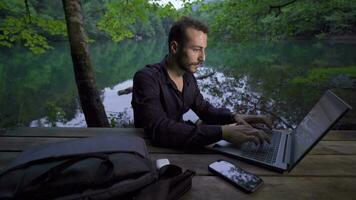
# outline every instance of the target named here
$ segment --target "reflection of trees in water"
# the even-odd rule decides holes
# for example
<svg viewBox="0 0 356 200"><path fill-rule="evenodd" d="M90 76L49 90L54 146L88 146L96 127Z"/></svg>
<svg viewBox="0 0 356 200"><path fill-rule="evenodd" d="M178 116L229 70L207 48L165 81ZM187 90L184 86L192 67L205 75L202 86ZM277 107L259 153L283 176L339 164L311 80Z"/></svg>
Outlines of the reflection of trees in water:
<svg viewBox="0 0 356 200"><path fill-rule="evenodd" d="M296 126L312 108L327 89L331 89L339 96L354 107L356 106L354 100L356 96L355 88L345 89L334 87L329 87L325 85L321 88L306 84L296 84L287 80L289 80L285 73L273 66L268 68L262 67L250 68L250 70L242 73L235 69L223 69L222 72L217 72L215 76L209 78L198 82L202 92L207 94L207 99L214 105L218 107L225 107L230 109L235 112L246 114L266 114L272 117L275 127L279 129L291 128ZM353 129L356 123L355 118L356 112L352 110L343 117L343 119L333 128L338 129ZM213 69L206 68L202 71L208 71Z"/></svg>
<svg viewBox="0 0 356 200"><path fill-rule="evenodd" d="M129 109L133 109L131 108L125 108L126 109L122 112L119 112L107 111L108 115L109 121L112 127L129 128L134 128L134 122L132 117L129 113Z"/></svg>
<svg viewBox="0 0 356 200"><path fill-rule="evenodd" d="M294 121L289 118L284 118L281 116L285 116L285 113L281 112L280 103L274 100L266 98L259 93L252 90L248 84L250 77L245 75L234 78L229 76L229 72L222 73L210 68L205 67L200 69L195 76L201 76L205 74L209 74L213 73L215 74L204 79L198 80L198 84L204 97L205 98L216 107L225 107L235 112L247 114L269 114L274 120L276 128L288 128L290 122L293 126L295 121ZM133 117L128 112L128 108L123 112L112 112L108 111L112 126L119 127L133 127Z"/></svg>
<svg viewBox="0 0 356 200"><path fill-rule="evenodd" d="M250 88L250 85L248 85L249 79L246 75L234 78L228 76L228 72L225 74L220 72L216 72L216 76L209 77L209 78L198 82L200 88L201 88L202 93L208 94L205 98L215 106L218 107L224 107L228 108L234 112L245 114L266 114L271 116L275 123L275 128L287 128L292 125L296 125L294 120L289 118L284 118L285 113L281 112L280 104L275 100L269 99L264 97L261 93L252 91L255 88ZM207 73L213 69L205 68L200 71L200 73Z"/></svg>
<svg viewBox="0 0 356 200"><path fill-rule="evenodd" d="M209 98L214 105L227 107L234 111L245 113L264 113L269 110L292 124L297 124L310 109L322 94L325 87L338 87L350 85L350 81L342 75L333 78L331 85L322 84L321 87L315 87L315 82L311 85L305 84L293 84L289 82L295 77L302 77L307 78L311 69L316 68L316 71L322 74L328 68L338 68L342 66L355 66L356 59L354 55L355 45L348 44L324 43L317 45L310 41L284 42L265 43L261 42L246 44L220 43L214 45L210 42L206 64L214 68L225 67L213 76L198 82L200 88L206 93L205 98ZM51 115L51 121L56 119L56 110L61 111L57 118L61 119L64 115L64 121L69 121L76 117L78 108L77 95L73 74L71 61L67 45L57 44L56 48L43 54L35 56L31 53L20 48L16 48L0 52L0 111L0 127L23 126L28 126L32 120ZM160 39L158 40L136 42L128 41L119 44L107 43L91 43L91 49L98 85L101 89L132 78L133 74L147 63L159 62L166 50L165 43ZM354 107L356 95L355 89L335 92ZM120 121L127 121L130 116L128 112L114 116ZM349 119L355 124L356 112L352 111ZM50 109L46 108L46 101L54 104Z"/></svg>
<svg viewBox="0 0 356 200"><path fill-rule="evenodd" d="M217 68L223 68L227 76L236 77L235 83L245 79L247 87L245 92L238 91L234 94L241 96L241 97L228 96L227 104L236 103L238 99L245 100L245 103L238 103L234 110L242 109L241 112L248 113L254 110L254 104L261 108L268 109L274 113L284 117L287 121L293 124L298 124L302 119L306 115L326 89L332 89L346 101L353 105L356 97L354 76L355 74L356 58L353 54L355 47L353 43L322 41L307 41L260 42L255 42L239 43L233 44L220 42L215 44L211 44L208 50L207 65ZM339 123L356 124L356 111L350 111ZM211 85L224 87L223 83L233 86L237 84L226 81L219 83L215 82ZM257 98L262 102L257 102L256 97L251 96L251 91L257 92ZM217 95L224 94L224 90L217 92Z"/></svg>
<svg viewBox="0 0 356 200"><path fill-rule="evenodd" d="M69 121L75 117L77 109L81 109L77 101L78 96L73 76L73 71L67 43L58 43L53 50L47 52L41 55L34 55L30 52L19 47L4 51L0 51L0 86L0 127L29 126L33 120L45 118L48 118L47 122L40 123L41 125L52 124L59 122ZM139 42L131 41L126 41L119 44L107 42L91 43L91 54L94 64L96 78L99 89L116 84L125 80L131 79L134 73L140 68L149 63L159 62L163 55L165 47L159 39ZM51 108L46 107L46 102L51 102ZM60 114L56 114L56 110L60 110Z"/></svg>
<svg viewBox="0 0 356 200"><path fill-rule="evenodd" d="M109 121L112 127L130 128L133 128L134 126L134 122L132 117L129 113L129 109L128 108L124 108L126 109L122 112L117 112L107 111L108 115Z"/></svg>

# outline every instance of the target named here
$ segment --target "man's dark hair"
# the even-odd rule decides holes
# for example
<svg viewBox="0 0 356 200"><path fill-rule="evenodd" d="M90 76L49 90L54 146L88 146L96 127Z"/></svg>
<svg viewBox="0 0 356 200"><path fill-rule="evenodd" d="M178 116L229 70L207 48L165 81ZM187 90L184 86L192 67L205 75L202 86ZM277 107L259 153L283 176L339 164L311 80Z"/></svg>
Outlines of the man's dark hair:
<svg viewBox="0 0 356 200"><path fill-rule="evenodd" d="M209 31L208 26L199 20L188 17L184 16L186 17L183 17L179 20L174 23L171 28L169 34L168 38L168 42L169 52L170 50L170 45L172 41L175 41L180 44L184 44L186 41L186 29L191 28L201 31L207 34Z"/></svg>

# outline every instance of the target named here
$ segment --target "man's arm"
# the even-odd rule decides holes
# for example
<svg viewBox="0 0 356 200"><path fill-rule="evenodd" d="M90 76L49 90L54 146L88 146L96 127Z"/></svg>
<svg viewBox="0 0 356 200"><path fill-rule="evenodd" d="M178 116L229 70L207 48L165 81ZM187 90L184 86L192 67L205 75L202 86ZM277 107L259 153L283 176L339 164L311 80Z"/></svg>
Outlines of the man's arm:
<svg viewBox="0 0 356 200"><path fill-rule="evenodd" d="M145 132L149 134L155 145L170 147L175 147L192 146L190 147L202 146L216 142L222 138L222 131L221 126L215 125L198 125L179 122L168 118L162 106L160 98L160 88L158 80L151 74L144 71L140 71L134 75L132 107L133 105L135 120L135 125L145 129Z"/></svg>

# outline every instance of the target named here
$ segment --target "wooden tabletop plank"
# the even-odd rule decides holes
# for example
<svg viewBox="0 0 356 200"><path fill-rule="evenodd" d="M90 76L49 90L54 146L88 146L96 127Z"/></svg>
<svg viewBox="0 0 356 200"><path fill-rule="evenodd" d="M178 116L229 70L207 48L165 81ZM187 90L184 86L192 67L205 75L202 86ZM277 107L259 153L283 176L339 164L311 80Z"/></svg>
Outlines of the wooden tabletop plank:
<svg viewBox="0 0 356 200"><path fill-rule="evenodd" d="M280 176L354 176L356 179L356 155L307 155L290 173L286 173L282 174L256 165L250 164L244 161L239 160L235 158L226 156L219 154L151 154L151 159L156 160L162 158L168 158L172 164L175 164L184 168L196 170L197 174L202 175L212 175L208 170L208 165L213 162L220 159L225 160L243 168L251 172L259 175Z"/></svg>
<svg viewBox="0 0 356 200"><path fill-rule="evenodd" d="M38 137L66 137L75 138L88 137L103 134L113 134L132 135L136 135L142 137L146 137L142 129L134 128L14 128L10 129L3 129L0 133L0 137L5 136L15 136Z"/></svg>
<svg viewBox="0 0 356 200"><path fill-rule="evenodd" d="M356 141L356 130L331 130L324 136L322 140L327 141L334 141L343 140L352 141Z"/></svg>
<svg viewBox="0 0 356 200"><path fill-rule="evenodd" d="M0 132L0 136L17 136L40 137L86 137L108 133L114 133L126 135L135 135L146 138L147 137L144 133L143 129L133 128L15 128L11 129L2 129ZM356 141L356 130L332 130L322 139L326 141L329 140L346 140L350 141L352 140Z"/></svg>
<svg viewBox="0 0 356 200"><path fill-rule="evenodd" d="M309 154L316 155L316 154L323 155L355 155L356 151L356 142L354 141L320 141L311 151Z"/></svg>
<svg viewBox="0 0 356 200"><path fill-rule="evenodd" d="M296 199L333 199L337 200L342 199L356 199L356 178L352 177L282 177L261 177L264 181L264 186L254 193L250 194L246 194L237 189L219 178L215 176L197 176L193 178L192 189L183 196L182 200L194 199L195 200L211 200L224 199L228 200L233 199L237 199L241 200L248 199L266 200L285 199L291 200Z"/></svg>
<svg viewBox="0 0 356 200"><path fill-rule="evenodd" d="M66 141L75 139L79 139L78 138L58 137L60 138L46 137L0 137L0 152L4 152L11 151L9 152L18 151L22 151L34 146L50 143L53 143ZM163 153L183 153L183 151L173 149L156 147L151 146L149 141L146 140L147 148L148 146L148 151L151 153L159 152ZM203 149L195 152L211 153L213 151Z"/></svg>
<svg viewBox="0 0 356 200"><path fill-rule="evenodd" d="M158 159L163 158L168 158L171 163L182 167L182 168L195 170L198 175L211 175L207 168L209 164L219 159L223 159L239 166L246 170L259 175L278 176L345 176L356 177L356 155L349 156L347 155L342 156L332 155L309 155L304 158L291 173L286 173L282 174L254 165L229 157L219 154L151 154L150 157L153 162ZM12 161L21 152L0 152L0 169L2 169Z"/></svg>
<svg viewBox="0 0 356 200"><path fill-rule="evenodd" d="M0 138L0 151L22 151L30 147L47 143L51 143L64 141L74 139L72 138L66 138L62 137L58 138L34 137L6 137L4 136ZM356 142L352 141L320 141L313 149L309 154L314 155L312 154L329 155L356 155ZM163 148L151 146L149 140L145 140L147 145L150 153L187 153L180 150L171 149L167 148ZM214 152L210 150L200 149L202 150L195 150L190 153L207 153L209 154Z"/></svg>

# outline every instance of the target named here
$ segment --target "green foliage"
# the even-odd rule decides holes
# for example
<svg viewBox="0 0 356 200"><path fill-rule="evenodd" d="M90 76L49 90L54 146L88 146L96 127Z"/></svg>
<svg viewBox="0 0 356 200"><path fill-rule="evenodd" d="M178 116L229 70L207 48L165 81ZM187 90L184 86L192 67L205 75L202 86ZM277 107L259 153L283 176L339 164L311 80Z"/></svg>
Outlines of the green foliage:
<svg viewBox="0 0 356 200"><path fill-rule="evenodd" d="M133 38L135 35L140 36L153 37L165 33L163 26L163 19L166 18L176 19L181 16L189 13L192 9L192 3L186 2L184 9L177 11L170 2L169 4L163 6L159 5L157 1L139 0L120 0L116 1L107 1L105 5L106 11L97 23L99 29L107 33L111 37L113 41L118 42L128 38Z"/></svg>
<svg viewBox="0 0 356 200"><path fill-rule="evenodd" d="M312 69L308 72L306 76L300 76L296 77L291 80L292 83L306 84L315 83L321 83L330 80L330 78L334 77L338 75L346 75L350 77L356 78L356 66L352 66L354 67L347 67L327 68L316 68Z"/></svg>
<svg viewBox="0 0 356 200"><path fill-rule="evenodd" d="M51 126L52 127L56 127L56 122L65 122L65 113L62 108L58 106L55 102L54 102L49 101L45 103L45 108L47 115L46 119L47 121Z"/></svg>
<svg viewBox="0 0 356 200"><path fill-rule="evenodd" d="M65 36L66 32L65 25L63 20L58 20L43 14L36 12L36 10L33 6L29 0L29 14L26 10L24 1L11 1L10 0L1 2L0 7L0 12L6 16L0 20L0 46L11 47L15 44L19 42L24 44L28 48L35 53L42 53L46 50L50 49L51 47L48 43L46 36L56 35L60 35Z"/></svg>
<svg viewBox="0 0 356 200"><path fill-rule="evenodd" d="M356 30L355 26L356 20L356 0L332 0L320 1L298 0L293 3L283 6L279 9L277 8L271 9L270 6L283 5L292 0L254 0L250 1L242 0L227 0L223 1L213 1L205 4L205 2L198 4L200 7L196 15L206 19L209 23L212 29L212 36L218 39L222 37L227 39L236 40L248 40L257 38L264 39L277 39L291 37L316 37L320 38L332 35L355 34Z"/></svg>
<svg viewBox="0 0 356 200"><path fill-rule="evenodd" d="M356 20L356 0L336 0L318 1L298 0L280 9L269 9L273 5L283 5L291 0L254 0L250 1L242 0L209 1L199 0L192 1L182 0L184 7L177 11L170 2L162 7L157 0L82 0L85 30L87 30L90 38L110 38L117 42L130 38L140 39L161 36L167 32L173 21L184 15L192 15L205 19L212 29L211 34L213 39L247 40L256 38L267 39L278 39L292 37L312 37L323 38L333 35L355 34L356 30L355 26ZM66 29L61 1L28 0L29 12L27 12L24 0L2 0L0 4L0 46L11 47L17 43L21 43L36 53L42 53L52 47L48 40L63 38L66 34Z"/></svg>
<svg viewBox="0 0 356 200"><path fill-rule="evenodd" d="M116 42L135 37L138 39L162 36L168 32L169 27L174 20L182 16L191 13L193 4L186 0L182 0L185 7L177 11L171 3L161 6L157 0L82 0L82 13L84 17L84 28L88 33L89 37L87 42L92 42L96 39L109 38ZM0 46L11 48L17 43L21 43L35 53L42 53L51 48L50 40L63 40L67 33L64 17L63 7L60 0L53 1L39 0L27 0L29 9L27 11L24 0L5 0L0 2L0 16L2 16L0 23Z"/></svg>
<svg viewBox="0 0 356 200"><path fill-rule="evenodd" d="M133 32L129 29L129 25L133 24L139 20L146 21L147 19L145 11L146 11L144 3L143 5L144 0L135 0L129 1L124 0L120 1L114 1L106 3L107 11L98 23L99 29L106 31L112 37L113 41L118 42L124 39L133 37ZM133 13L138 14L133 16Z"/></svg>

